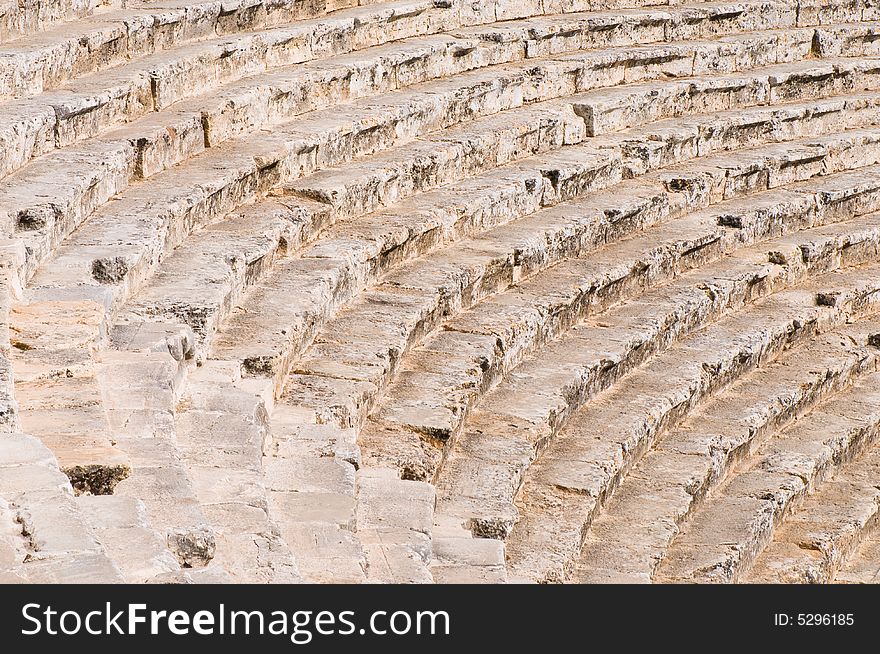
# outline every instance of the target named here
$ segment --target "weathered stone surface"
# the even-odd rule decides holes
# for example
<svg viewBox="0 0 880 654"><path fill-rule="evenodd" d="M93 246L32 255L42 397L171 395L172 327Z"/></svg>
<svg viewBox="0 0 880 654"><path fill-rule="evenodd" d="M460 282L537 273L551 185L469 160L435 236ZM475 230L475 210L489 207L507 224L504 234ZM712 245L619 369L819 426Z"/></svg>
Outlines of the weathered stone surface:
<svg viewBox="0 0 880 654"><path fill-rule="evenodd" d="M481 0L477 2L314 0L59 2L0 2L0 457L0 582L281 583L877 581L875 464L880 180L877 10L857 0L754 0L654 5L638 0Z"/></svg>

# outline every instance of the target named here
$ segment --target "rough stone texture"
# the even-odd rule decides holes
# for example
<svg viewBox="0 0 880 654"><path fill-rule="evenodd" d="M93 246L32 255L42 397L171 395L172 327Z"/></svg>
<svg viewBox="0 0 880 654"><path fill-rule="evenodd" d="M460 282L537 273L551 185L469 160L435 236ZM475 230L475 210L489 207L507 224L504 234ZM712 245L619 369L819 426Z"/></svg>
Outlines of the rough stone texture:
<svg viewBox="0 0 880 654"><path fill-rule="evenodd" d="M636 0L293 0L0 2L0 582L266 583L871 582L880 581L877 368L880 340L880 15L871 3L801 0L659 3Z"/></svg>

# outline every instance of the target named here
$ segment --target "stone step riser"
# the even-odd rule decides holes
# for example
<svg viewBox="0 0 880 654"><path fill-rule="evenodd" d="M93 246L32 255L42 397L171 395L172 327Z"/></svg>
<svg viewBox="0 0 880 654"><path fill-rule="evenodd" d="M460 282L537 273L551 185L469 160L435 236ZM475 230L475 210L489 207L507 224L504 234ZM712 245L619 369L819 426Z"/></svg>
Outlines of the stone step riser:
<svg viewBox="0 0 880 654"><path fill-rule="evenodd" d="M175 556L167 549L164 539L155 532L149 522L143 503L138 500L120 497L100 496L82 496L75 499L79 509L95 527L96 539L119 569L126 583L145 583L158 577L179 572L180 566Z"/></svg>
<svg viewBox="0 0 880 654"><path fill-rule="evenodd" d="M622 539L611 542L608 536L608 524L626 523L632 510L632 498L623 508L608 501L624 480L624 475L638 474L628 484L636 486L636 498L660 475L651 468L656 462L639 460L625 461L619 470L611 475L596 498L547 487L545 480L540 480L541 462L529 472L524 493L542 492L556 499L565 510L562 515L554 511L548 515L543 514L540 507L520 498L519 505L524 521L517 525L508 541L511 573L534 581L555 583L567 580L582 582L604 582L624 579L648 582L675 530L665 530L667 540L662 542L652 535L641 538L651 544L646 550L637 537L626 543L632 550L619 546ZM655 515L678 526L695 510L706 494L741 458L741 450L748 449L750 440L760 441L805 413L831 395L847 387L864 372L870 361L865 360L863 348L854 357L852 352L840 351L836 343L833 357L822 363L821 369L811 367L809 377L797 386L792 382L774 392L776 396L791 401L767 403L766 407L751 403L748 409L761 418L741 427L736 438L724 439L725 447L704 451L687 440L687 429L680 430L684 435L676 440L674 429L662 438L652 451L674 456L684 448L703 457L702 484L695 475L693 485L688 483L684 497ZM551 546L538 549L532 534L544 521L558 519L566 523ZM809 356L810 351L795 350L794 358ZM699 426L699 412L689 419ZM701 412L711 416L711 403ZM747 384L748 376L739 386Z"/></svg>
<svg viewBox="0 0 880 654"><path fill-rule="evenodd" d="M252 583L281 582L291 583L301 580L297 566L273 519L265 478L264 458L270 451L271 435L266 403L254 388L241 388L236 375L227 376L223 364L216 367L208 366L197 370L188 378L188 393L184 401L185 409L175 415L175 430L182 461L193 484L197 501L216 536L216 548L212 565L222 567L235 581Z"/></svg>
<svg viewBox="0 0 880 654"><path fill-rule="evenodd" d="M133 148L135 162L125 161L105 173L118 194L134 178L148 177L198 154L207 146L215 146L232 137L337 103L340 98L357 99L478 65L467 56L456 56L456 49L444 43L436 48L443 56L438 66L419 72L418 79L399 70L392 76L383 72L410 62L397 59L385 63L382 59L365 69L362 63L348 74L323 72L259 86L225 94L213 110L200 104L194 111L177 110L165 120L153 116L137 125L116 131L123 141L113 142L113 134L106 135L117 148ZM471 88L472 98L458 91L446 93L444 105L432 93L421 104L418 100L401 114L400 109L390 113L384 124L370 124L346 135L351 157L373 152L430 131L530 102L545 100L594 88L629 82L629 78L646 79L667 75L666 69L652 69L655 52L621 52L609 56L574 58L567 62L550 62L546 69L527 66L523 74L505 70L500 78L492 80L496 87L487 97L484 79ZM809 54L809 49L787 50L785 57L765 57L751 42L743 45L744 54L736 57L716 45L717 56L733 62L726 67L736 71L783 60L798 60ZM27 213L51 211L65 216L65 206L15 207L14 201L7 211L14 223L29 224ZM695 46L677 46L686 68L676 74L701 74L693 64ZM54 145L60 148L96 133L76 127L74 139L61 136ZM75 120L98 127L99 123L80 107L72 114ZM80 194L90 190L91 181L77 181L82 184ZM126 103L132 107L144 106L147 100ZM95 111L107 111L103 103ZM22 137L21 133L10 137L10 141ZM57 134L69 131L56 127ZM31 123L34 129L43 129L36 123ZM336 134L337 143L344 137Z"/></svg>
<svg viewBox="0 0 880 654"><path fill-rule="evenodd" d="M404 352L423 335L435 329L453 312L467 309L474 302L509 285L515 277L521 280L520 269L536 271L563 256L572 256L592 242L594 248L598 238L591 239L574 232L568 245L564 240L559 243L554 242L555 254L546 254L541 250L524 252L512 259L503 258L494 262L494 267L500 272L496 275L472 275L474 282L454 289L451 296L448 290L438 298L438 304L415 327L419 333L410 333L405 341L396 346ZM273 374L276 388L281 388L292 362L304 352L328 313L320 313L302 318L311 328L306 334L296 328L289 331L299 338L292 346L286 345L280 352L243 358L245 371L250 374ZM827 204L823 201L821 210L815 210L815 199L808 201L805 196L800 215L793 215L783 229L831 222L879 208L874 194L868 193L862 196L854 188L851 193L856 195L861 205L850 205L846 193L842 193L840 202ZM621 225L619 234L608 233L608 239L623 238L635 229L667 219L670 215L670 208L661 202L644 204L640 209L644 216L637 212ZM761 227L750 226L729 237L729 243L717 251L731 251L746 244L779 235L779 226L771 222ZM343 411L338 417L348 424L361 424L372 403L372 399L360 407L356 416ZM668 264L669 270L684 269L699 262L696 257L690 265L684 260L675 262L680 256L677 251L664 265ZM333 307L345 303L354 287L337 286L346 292L343 296L333 295ZM389 368L382 379L373 380L381 389L395 370ZM654 266L653 262L645 268L649 271L663 270L663 266ZM557 325L547 331L557 333L565 325ZM697 248L703 257L710 255L706 248ZM711 234L704 238L711 244L714 240ZM687 207L687 203L676 202L681 207ZM308 372L307 367L297 372Z"/></svg>
<svg viewBox="0 0 880 654"><path fill-rule="evenodd" d="M134 62L136 72L149 78L152 74L164 84L172 83L167 74L175 69L184 76L192 71L203 73L202 83L209 75L231 70L244 63L253 68L264 68L293 52L307 60L359 49L383 42L383 28L390 39L435 32L449 23L449 12L431 6L432 2L388 2L386 8L372 7L322 16L326 9L316 3L276 3L268 13L264 3L236 8L207 3L167 9L157 14L116 12L91 21L78 30L80 34L60 38L52 44L18 50L15 43L11 44L7 60L0 64L0 98L37 95L74 82L79 78ZM171 64L164 78L158 74L166 64Z"/></svg>
<svg viewBox="0 0 880 654"><path fill-rule="evenodd" d="M160 14L109 14L93 27L55 47L20 51L1 95L35 94L49 90L80 76L216 36L237 36L235 43L247 44L254 36L242 33L264 30L355 4L346 2L335 8L322 2L259 4L234 9L224 6L222 13L217 5L192 6L188 9L169 9ZM603 13L554 16L537 37L526 29L508 29L503 32L505 48L531 57L546 51L555 55L568 50L716 37L748 31L801 28L820 25L818 21L805 17L799 21L795 10L778 4L775 11L753 2L736 14L713 11L688 11L672 7L665 11L631 12L622 18ZM324 56L341 41L358 50L377 42L381 33L369 19L364 20L364 9L344 15L328 15L299 27L286 27L287 41L302 42L311 31L315 33L309 52L314 57ZM428 35L473 23L455 10L425 3L397 4L397 17L384 27L399 39L413 33ZM559 11L596 11L599 6L555 7L536 5L524 12L532 16L550 16ZM493 28L458 28L462 35L485 42L497 41ZM835 36L819 26L824 37L816 40L827 51ZM419 29L400 29L399 24L420 17ZM272 61L263 47L252 54ZM852 14L855 22L871 19ZM838 44L833 50L839 54L844 48ZM351 22L355 15L361 23Z"/></svg>
<svg viewBox="0 0 880 654"><path fill-rule="evenodd" d="M435 423L410 424L405 416L390 421L397 428L430 435L430 442L442 444L442 456L446 455L475 403L509 371L525 358L584 318L606 310L613 304L636 297L650 287L664 282L691 269L706 265L738 250L782 234L837 221L859 213L850 213L849 205L817 211L816 199L806 196L797 211L788 212L781 228L771 219L755 230L720 230L707 224L690 238L677 237L672 242L647 245L643 255L631 261L623 257L619 273L587 279L563 301L556 297L554 307L542 307L538 314L540 323L517 331L515 338L502 338L494 349L482 352L479 368L465 366L468 375L450 386L449 395L442 397L441 405L452 412L453 418L447 423L446 412L439 413ZM557 253L550 251L550 238L544 249L521 254L518 263L522 265L521 283L528 271L533 274L563 257L585 256L610 240L603 240L607 231L601 221L587 221L580 228L564 233L574 245L562 245ZM840 265L844 254L848 266L870 258L876 250L876 235L871 234L856 248L834 242L828 250L817 246L813 250L795 255L806 260L802 263L790 255L788 261L793 275L807 269L813 272ZM457 306L464 310L484 297L507 288L513 278L513 268L504 275L505 261L485 266L503 271L498 276L487 281L485 276L475 275L484 286L479 290L465 289L465 300L451 301L444 305L441 315L448 315L447 305ZM669 203L657 202L643 204L646 220L634 214L631 220L642 227L671 219ZM434 477L436 472L430 465L416 476L404 466L404 476L421 479ZM880 195L864 205L869 212L880 209ZM362 424L364 415L351 417L355 424ZM417 374L420 369L410 368L407 375ZM421 351L426 352L431 349L429 340ZM446 327L455 332L455 320ZM657 204L666 209L657 215ZM374 420L385 422L380 413ZM395 407L393 400L383 408ZM769 214L773 213L772 206L765 206ZM397 371L389 370L386 379ZM776 211L785 211L781 203ZM297 372L309 372L307 367ZM380 380L373 381L381 388Z"/></svg>
<svg viewBox="0 0 880 654"><path fill-rule="evenodd" d="M34 436L16 434L5 434L1 445L3 450L0 480L0 498L17 526L18 538L15 549L23 557L19 572L29 583L118 583L124 581L120 571L107 556L78 506L68 479L59 469L55 456Z"/></svg>
<svg viewBox="0 0 880 654"><path fill-rule="evenodd" d="M603 101L601 113L597 103L583 96L562 102L574 108L574 113L584 119L587 135L597 129L596 120L609 124L601 130L616 131L669 118L780 102L784 98L801 93L823 97L849 90L872 90L879 84L871 67L866 65L866 72L833 68L823 69L812 75L792 76L780 81L774 75L746 74L743 82L734 82L741 94L725 90L719 93L715 87L716 82L701 84L689 82L667 83L659 87L670 102L655 102L656 86L649 86L623 94L609 102ZM387 204L389 199L398 200L423 189L410 167L395 167L368 175L365 179L346 183L334 178L334 171L323 171L289 185L289 189L311 199L330 204L337 218L350 217L375 210ZM582 138L579 125L565 117L564 122L571 126L558 138L564 143L578 143ZM481 150L486 162L496 166L512 159L504 153ZM626 112L626 117L611 120L603 117L614 111ZM442 173L429 169L418 173L429 172L439 180ZM459 173L441 180L447 183L461 177ZM779 89L786 86L786 91L774 96L770 88ZM480 170L467 167L472 175ZM382 178L393 175L391 181Z"/></svg>
<svg viewBox="0 0 880 654"><path fill-rule="evenodd" d="M293 185L294 191L327 201L331 199L335 216L350 216L376 209L383 201L406 196L425 187L460 179L467 170L469 174L569 142L576 142L580 139L579 122L568 109L562 107L560 119L533 110L527 120L536 121L534 126L524 123L513 128L514 134L502 129L485 138L490 142L464 141L460 143L451 140L445 145L450 149L443 154L452 158L441 163L435 158L443 152L441 141L434 141L433 163L426 168L415 159L400 166L396 164L383 171L380 177L372 175L356 184L344 186L342 190L316 187L313 181ZM232 177L227 188L221 187L206 198L200 189L195 209L186 205L182 207L184 216L165 216L164 220L187 218L187 225L179 226L172 223L164 229L170 231L163 249L177 246L187 232L174 237L174 232L181 229L188 230L200 222L212 220L260 191L286 179L294 179L318 167L313 150L303 150L301 142L282 139L281 151L258 161L257 168L245 165L242 170L246 177ZM29 238L29 258L24 275L31 275L38 264L54 247L52 239ZM66 223L61 228L53 224L44 229L62 234L68 233L76 226L76 222ZM33 219L35 226L55 212L50 206ZM513 151L500 145L520 134L520 141ZM130 271L137 271L140 262L126 263ZM491 157L485 156L487 150L496 153ZM387 175L394 175L394 181L387 181ZM318 179L329 177L318 172ZM337 154L344 159L348 156L343 152ZM162 257L160 251L150 257ZM870 78L864 83L871 86ZM209 215L199 216L207 210Z"/></svg>
<svg viewBox="0 0 880 654"><path fill-rule="evenodd" d="M460 383L474 386L473 392L463 394L459 390L445 400L444 407L456 406L456 425L463 424L470 409L504 374L532 352L590 313L606 310L609 303L623 299L648 285L656 284L693 267L701 265L773 235L777 227L768 225L746 235L724 235L715 243L711 232L677 243L667 250L648 248L643 260L633 261L628 267L630 278L614 280L614 297L601 295L609 280L597 279L593 282L596 296L572 298L572 302L564 307L557 306L545 316L547 321L519 333L525 340L500 343L500 350L485 352L479 369L469 369L469 375ZM449 306L465 308L494 293L505 290L513 280L523 280L567 257L581 257L616 239L603 221L585 219L581 225L565 225L566 231L557 237L550 231L539 246L517 251L517 256L493 261L484 267L493 271L492 276L474 274L482 287L465 289L466 300L448 302ZM686 201L677 201L674 193L663 191L642 206L643 216L636 213L628 216L634 230L667 221L694 209L706 207L720 201L720 197L705 191L690 194ZM817 224L812 210L808 208L802 216L789 216L792 226ZM765 189L734 185L735 189L727 199L731 200ZM756 155L756 159L769 169L773 168L774 160ZM880 162L880 150L872 156L869 152L863 163ZM425 428L425 432L440 435L444 429ZM821 220L834 220L834 216L827 211ZM793 180L801 177L793 171L796 166L789 168ZM592 206L601 208L601 203L593 199ZM807 170L808 175L813 162L811 156ZM679 179L673 174L669 174L669 179ZM681 187L667 182L667 187ZM458 431L454 427L447 437ZM606 216L612 210L604 208ZM867 151L859 146L860 154ZM454 323L447 328L455 329Z"/></svg>
<svg viewBox="0 0 880 654"><path fill-rule="evenodd" d="M642 562L642 581L651 582L664 553L678 529L700 509L708 495L723 483L742 461L780 430L791 424L830 398L847 390L858 380L876 369L877 356L863 348L848 351L837 345L831 363L822 363L820 369L810 369L810 376L797 385L778 392L778 397L791 401L771 401L755 414L760 416L760 421L750 422L748 427L741 426L735 437L724 441L724 446L713 450L711 456L703 454L705 464L687 485L687 502L678 502L665 516L675 528L667 531L665 542L653 541L649 553L641 552L639 558ZM592 519L585 523L580 541L568 543L564 554L557 554L551 568L544 568L544 574L557 580L569 579L579 554L581 559L578 579L584 581L612 578L623 571L593 562L593 548L597 543L588 541L584 548L588 529L594 524ZM679 445L674 437L672 443L662 440L654 448L654 452L675 456L682 447L694 447L684 435ZM796 350L785 357L785 362L795 364L799 361L806 361L811 352ZM623 481L623 476L639 466L640 461L634 461L618 474L612 487L617 489ZM609 498L606 494L594 508L594 513L604 509ZM640 470L642 476L651 479L650 469ZM616 521L621 519L618 514L611 518ZM711 412L711 404L704 411ZM700 418L693 415L694 422Z"/></svg>
<svg viewBox="0 0 880 654"><path fill-rule="evenodd" d="M741 580L747 583L801 583L806 584L848 582L846 572L839 581L836 575L849 566L858 564L857 555L863 546L870 546L880 527L880 503L875 492L872 497L853 497L842 507L850 512L851 521L842 526L835 515L829 518L832 528L820 534L804 530L801 522L822 513L821 503L826 500L829 490L833 494L831 500L847 495L848 470L844 468L841 475L837 475L827 484L828 488L822 488L802 505L801 511L793 521L796 533L792 535L784 522L779 534L757 558L752 570ZM870 509L855 506L858 501L870 505ZM836 486L843 486L842 492L834 490ZM798 527L807 533L797 534ZM854 463L859 468L860 460Z"/></svg>
<svg viewBox="0 0 880 654"><path fill-rule="evenodd" d="M270 67L292 65L382 43L384 38L408 37L425 31L414 25L407 31L403 25L425 22L425 16L417 13L397 21L391 11L378 10L372 20L338 20L327 29L298 28L299 38L286 32L277 34L274 41L258 34L243 38L238 48L225 43L184 48L186 56L157 64L153 68L142 62L132 71L107 71L107 80L81 80L68 89L51 92L35 98L11 102L2 108L11 110L0 116L0 179L25 165L34 157L99 135L112 128L167 108L174 103L197 97L246 76L264 72ZM139 133L121 128L119 136L127 137L142 150L143 171L151 172L163 155L171 163L175 155L180 159L188 152L197 151L197 132L202 129L201 109L170 117L170 123L158 125ZM151 116L145 120L147 124L166 121ZM382 29L390 25L390 33L385 37Z"/></svg>
<svg viewBox="0 0 880 654"><path fill-rule="evenodd" d="M553 155L546 164L538 161L533 175L524 174L522 184L505 181L498 197L493 196L491 207L482 207L473 221L468 215L438 236L436 229L423 232L414 229L408 236L408 240L369 258L358 260L358 268L353 274L358 281L357 290L364 288L396 265L469 235L526 215L540 207L548 207L600 189L620 176L616 171L609 177L602 170L579 164L576 149L561 158L564 163L555 168ZM741 182L730 172L720 182L715 175L714 184L725 183L720 194L716 188L704 189L707 181L697 176L665 176L662 181L667 187L694 197L712 195L711 200L718 201L763 188L805 179L819 172L837 172L867 159L874 144L866 139L857 149L854 144L826 142L812 150L802 166L797 160L786 161L784 178L772 164L759 162L752 168L744 168ZM251 256L261 264L256 273L253 266L242 268L237 264L222 274L229 276L229 287L219 306L210 311L199 309L195 323L175 312L174 319L181 319L195 329L198 337L196 356L201 357L207 352L213 333L242 295L246 286L256 282L272 270L271 265L282 242L286 242L289 248L303 239L300 234L291 234L293 226L281 217L266 232L283 234L267 243L267 249ZM777 138L773 132L762 132L760 138L744 134L741 144L731 137L724 139L727 148L736 145L754 145L754 141L794 138L800 134L817 135L837 129L873 123L875 111L851 111L839 120L826 116L815 125L808 119L787 126L785 132ZM163 314L163 305L178 306L176 302L158 299L153 303L138 302L136 312L154 316ZM709 144L690 152L681 151L678 158L712 152ZM534 202L523 202L524 195L536 195ZM848 158L849 153L857 151L858 157ZM239 246L231 244L231 252Z"/></svg>
<svg viewBox="0 0 880 654"><path fill-rule="evenodd" d="M631 457L625 463L626 470L647 452L654 442L701 404L759 365L765 365L776 359L782 352L800 342L805 342L820 330L814 313L812 319L796 320L780 325L778 330L768 332L760 350L734 361L720 362L725 372L710 380L695 380L685 399L668 408L662 415L654 417L627 453ZM508 472L512 476L505 486L512 489L511 503L504 511L492 510L480 511L481 515L472 515L478 511L471 509L457 510L452 499L447 500L447 489L439 488L438 512L445 515L453 515L466 522L475 535L494 538L507 538L518 518L518 510L513 503L513 499L522 487L523 476L531 462L539 457L563 426L566 416L570 416L577 407L576 403L568 406L564 416L557 416L544 426L542 435L532 445L534 454L528 460ZM842 312L826 312L818 316L822 331L830 330L854 318L848 309ZM609 487L603 487L598 502L605 503L607 493L614 492L613 484ZM569 396L580 394L580 387L567 392ZM619 483L622 476L611 475L613 483ZM863 310L866 314L876 310L874 306ZM595 395L588 390L582 394L589 397ZM594 390L599 393L603 388L599 387ZM613 380L604 386L609 388Z"/></svg>
<svg viewBox="0 0 880 654"><path fill-rule="evenodd" d="M39 2L9 2L0 7L0 43L5 43L21 36L42 32L64 22L85 18L91 15L97 4L94 0L65 0L58 2L47 3Z"/></svg>
<svg viewBox="0 0 880 654"><path fill-rule="evenodd" d="M747 540L736 543L735 551L723 560L707 568L693 571L685 578L680 572L664 574L662 569L657 576L666 581L676 582L686 580L707 583L737 583L747 576L756 560L772 541L774 535L783 524L785 519L795 511L816 491L821 488L823 481L841 467L860 456L866 449L875 446L880 436L880 417L876 415L863 416L859 424L848 431L844 437L830 444L832 452L825 463L819 463L803 476L797 477L801 483L797 488L781 489L772 505L766 505L766 513L761 520L755 520L747 535ZM748 469L747 462L743 468Z"/></svg>
<svg viewBox="0 0 880 654"><path fill-rule="evenodd" d="M268 76L268 86L257 79L237 90L231 89L214 109L202 107L174 118L172 123L131 139L142 148L143 171L154 171L155 160L163 161L155 150L173 150L171 158L166 153L164 161L183 160L184 153L197 146L195 131L204 122L204 141L215 145L236 131L257 129L259 122L277 120L279 116L319 108L331 98L365 96L476 67L519 60L525 56L522 43L498 43L493 39L481 39L478 33L475 38L450 38L429 48L431 55L424 54L425 46L416 42L413 57L379 56L370 67L361 60L335 71L319 68L306 91L303 79ZM4 128L8 142L17 144L16 150L5 155L13 158L0 167L0 175L8 174L50 147L64 147L82 139L92 137L120 121L127 122L181 100L267 67L275 67L332 54L312 43L311 48L288 36L279 40L285 48L291 40L307 49L269 53L260 39L249 37L235 57L229 57L229 46L222 46L166 66L151 72L125 76L125 82L108 92L104 84L100 94L75 98L61 97L53 107L41 107L31 102ZM770 49L779 48L775 57L749 43L739 46L766 64L797 59L808 55L813 35L806 33L780 45L770 37ZM718 52L711 56L706 52L699 60L707 65L690 66L686 74L742 68L750 57ZM338 41L350 38L351 24L343 20L337 30L344 35L340 40L319 32L334 49L360 49L382 40L373 23L357 26L368 34L341 47ZM873 53L870 49L839 46L838 51L861 55ZM415 28L400 34L437 32L431 21L427 30ZM631 45L631 36L602 45ZM315 90L329 84L326 93L317 93L316 103L308 100ZM258 61L248 60L243 53L256 54L264 54ZM686 57L686 49L680 56L681 62L694 62L694 56ZM639 67L631 67L626 76L638 75ZM570 67L565 76L574 77L577 69ZM191 137L188 142L170 130ZM662 66L645 77L656 77ZM577 49L589 47L589 43L577 43ZM118 45L119 39L115 32L111 43ZM311 37L311 30L303 28L303 32ZM589 80L593 75L578 75ZM238 62L238 69L229 62Z"/></svg>
<svg viewBox="0 0 880 654"><path fill-rule="evenodd" d="M217 537L199 506L193 486L177 443L175 414L186 388L186 368L167 352L143 352L135 353L107 350L101 352L97 375L103 389L102 408L106 412L114 440L130 459L131 474L115 487L114 496L142 501L152 527L162 533L164 542L182 567L205 567L212 559L217 547Z"/></svg>

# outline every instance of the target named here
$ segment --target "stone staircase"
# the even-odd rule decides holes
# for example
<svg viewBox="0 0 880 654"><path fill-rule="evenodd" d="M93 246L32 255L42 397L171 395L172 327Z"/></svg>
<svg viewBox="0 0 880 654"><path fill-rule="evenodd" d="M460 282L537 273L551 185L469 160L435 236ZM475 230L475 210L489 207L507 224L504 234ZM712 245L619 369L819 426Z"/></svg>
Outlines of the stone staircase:
<svg viewBox="0 0 880 654"><path fill-rule="evenodd" d="M874 582L879 578L876 385L880 322L880 10L861 0L758 0L664 3L659 0L363 0L133 0L117 2L28 0L0 7L0 581L141 583Z"/></svg>

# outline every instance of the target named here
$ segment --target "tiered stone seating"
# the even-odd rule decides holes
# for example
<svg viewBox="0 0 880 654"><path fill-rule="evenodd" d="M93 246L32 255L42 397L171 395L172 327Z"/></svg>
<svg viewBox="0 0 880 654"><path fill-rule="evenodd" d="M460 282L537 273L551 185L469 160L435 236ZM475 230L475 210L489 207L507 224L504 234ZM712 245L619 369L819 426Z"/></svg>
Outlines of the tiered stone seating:
<svg viewBox="0 0 880 654"><path fill-rule="evenodd" d="M872 581L877 579L875 456L876 301L880 294L880 12L858 0L753 0L656 4L638 0L412 0L70 1L0 3L0 580L12 582L341 582Z"/></svg>

